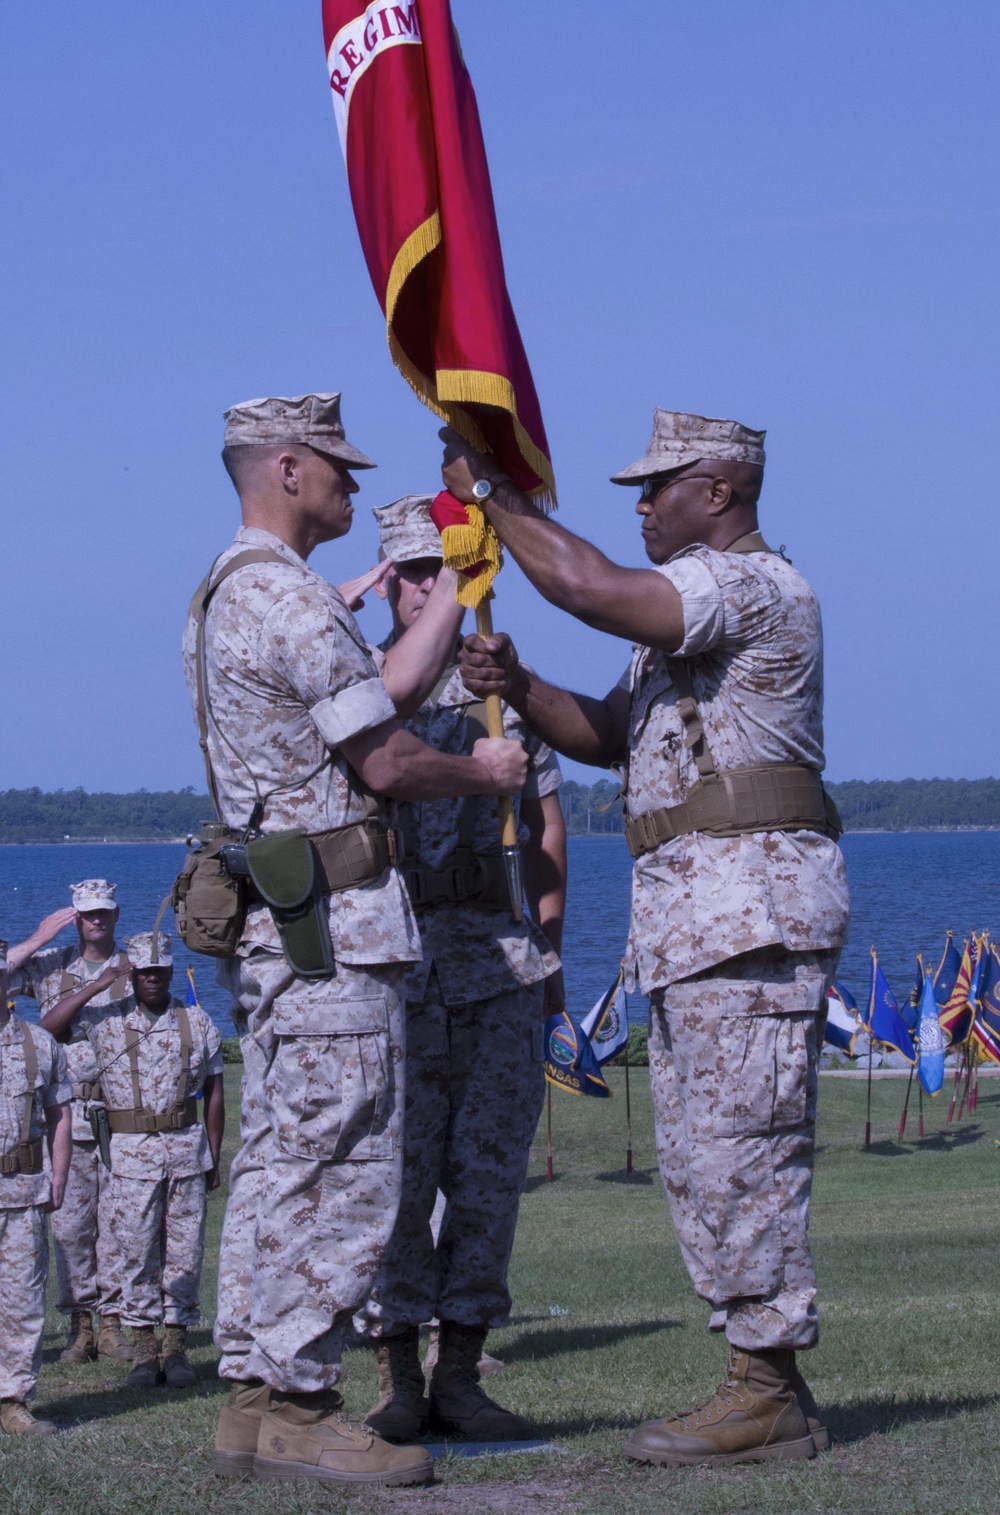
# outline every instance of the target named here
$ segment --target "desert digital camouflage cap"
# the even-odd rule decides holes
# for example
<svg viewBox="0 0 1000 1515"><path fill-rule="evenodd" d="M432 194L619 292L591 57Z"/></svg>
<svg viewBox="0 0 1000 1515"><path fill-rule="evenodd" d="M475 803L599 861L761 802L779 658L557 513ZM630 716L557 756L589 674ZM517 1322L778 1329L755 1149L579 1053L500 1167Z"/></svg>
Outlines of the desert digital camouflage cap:
<svg viewBox="0 0 1000 1515"><path fill-rule="evenodd" d="M611 481L622 485L640 483L651 476L685 466L700 459L712 459L752 464L763 466L765 462L764 443L765 431L753 430L736 421L712 418L655 408L654 413L654 429L646 455L611 477Z"/></svg>
<svg viewBox="0 0 1000 1515"><path fill-rule="evenodd" d="M112 910L117 908L116 893L116 886L103 879L88 879L70 886L72 903L75 909L80 912L95 910Z"/></svg>
<svg viewBox="0 0 1000 1515"><path fill-rule="evenodd" d="M133 968L145 968L154 966L173 967L171 936L161 933L156 933L154 946L154 932L143 932L130 937L125 944L125 949Z"/></svg>
<svg viewBox="0 0 1000 1515"><path fill-rule="evenodd" d="M429 509L434 497L430 495L422 496L408 495L372 511L378 527L381 546L385 555L398 563L427 558L443 558L440 533L429 516Z"/></svg>
<svg viewBox="0 0 1000 1515"><path fill-rule="evenodd" d="M225 411L225 446L298 444L306 445L358 468L375 468L376 464L346 440L344 428L340 418L340 393L312 394L295 397L269 397L246 401Z"/></svg>

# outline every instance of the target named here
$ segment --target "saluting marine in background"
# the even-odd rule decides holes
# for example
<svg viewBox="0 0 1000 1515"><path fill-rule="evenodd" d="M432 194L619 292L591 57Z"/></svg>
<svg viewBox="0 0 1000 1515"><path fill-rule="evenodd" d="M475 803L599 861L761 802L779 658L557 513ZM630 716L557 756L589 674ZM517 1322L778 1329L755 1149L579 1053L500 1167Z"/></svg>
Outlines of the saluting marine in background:
<svg viewBox="0 0 1000 1515"><path fill-rule="evenodd" d="M103 1007L129 991L129 963L114 941L119 912L115 885L103 879L89 879L71 886L72 905L47 917L23 946L32 953L12 980L11 992L35 997L42 1026L56 1033L46 1017L55 1009L73 1091L72 1116L73 1142L72 1159L63 1206L52 1216L52 1231L59 1288L58 1309L70 1317L69 1341L59 1361L81 1363L96 1357L129 1360L132 1354L121 1328L121 1278L117 1245L103 1209L107 1176L86 1111L87 1099L101 1097L94 1053L78 1016L85 1005ZM75 925L79 944L43 949L69 924ZM100 1328L95 1340L92 1316L96 1310Z"/></svg>
<svg viewBox="0 0 1000 1515"><path fill-rule="evenodd" d="M733 422L657 409L649 451L612 480L642 487L637 508L650 569L625 569L539 512L485 459L448 432L443 478L451 493L468 502L477 476L493 484L484 507L505 546L543 595L588 624L637 644L627 673L603 700L576 695L548 684L520 663L508 638L469 639L462 667L470 690L500 693L554 749L601 767L626 763L627 837L636 861L626 975L651 998L650 1064L660 1165L682 1254L696 1290L712 1309L710 1329L726 1332L731 1355L717 1395L696 1411L648 1422L633 1432L625 1451L637 1460L668 1464L808 1457L829 1442L794 1356L817 1342L816 1286L808 1240L818 1063L827 990L847 930L848 897L836 817L822 790L822 644L818 604L808 582L760 536L756 513L764 466L763 434Z"/></svg>
<svg viewBox="0 0 1000 1515"><path fill-rule="evenodd" d="M524 742L529 754L528 779L519 796L526 892L534 920L512 921L496 804L474 797L399 805L402 867L420 930L422 957L406 974L406 1091L402 1201L367 1311L380 1369L379 1402L366 1421L391 1440L414 1440L427 1416L436 1428L488 1440L530 1436L530 1422L492 1402L480 1388L477 1367L490 1324L505 1319L511 1306L506 1277L529 1153L544 1095L541 1046L546 987L552 985L550 1010L561 1006L560 944L565 904L566 865L565 828L557 791L562 778L554 755L508 706L503 713L505 734ZM442 569L440 536L429 515L430 497L409 496L375 510L383 553L394 565L375 591L390 602L394 630L376 655L379 662L417 624ZM463 754L485 730L485 709L461 682L457 637L435 687L406 728L440 752ZM427 1399L419 1355L419 1325L436 1318L441 1322L438 1354ZM430 1227L438 1187L448 1202L437 1246Z"/></svg>
<svg viewBox="0 0 1000 1515"><path fill-rule="evenodd" d="M34 1397L41 1361L49 1257L47 1214L57 1213L64 1195L72 1148L71 1092L64 1051L47 1032L24 1021L8 1009L8 969L7 942L0 942L0 1430L13 1435L52 1434L56 1425L33 1415L28 1404ZM10 964L13 971L21 961L20 949L12 949Z"/></svg>

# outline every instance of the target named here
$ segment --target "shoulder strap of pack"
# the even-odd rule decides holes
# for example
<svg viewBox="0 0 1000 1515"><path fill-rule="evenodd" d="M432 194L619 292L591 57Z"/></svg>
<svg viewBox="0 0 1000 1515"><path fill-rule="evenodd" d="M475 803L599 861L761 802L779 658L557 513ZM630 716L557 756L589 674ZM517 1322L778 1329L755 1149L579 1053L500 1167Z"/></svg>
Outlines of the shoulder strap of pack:
<svg viewBox="0 0 1000 1515"><path fill-rule="evenodd" d="M701 778L716 773L715 763L709 747L700 712L693 690L689 661L681 658L667 658L667 667L678 694L676 708L684 727L686 745L692 754Z"/></svg>
<svg viewBox="0 0 1000 1515"><path fill-rule="evenodd" d="M176 1097L177 1103L182 1103L187 1096L188 1078L193 1047L193 1038L189 1015L185 1006L179 1002L173 1005L180 1035L181 1049L181 1066Z"/></svg>
<svg viewBox="0 0 1000 1515"><path fill-rule="evenodd" d="M126 1044L130 1066L133 1096L133 1108L137 1110L142 1108L142 1103L138 1059L138 1048L140 1037L134 1027L126 1024L124 1028Z"/></svg>
<svg viewBox="0 0 1000 1515"><path fill-rule="evenodd" d="M214 595L225 580L238 570L253 563L264 562L287 562L281 555L271 549L257 548L242 551L229 560L216 576L217 559L193 596L188 612L196 627L195 666L196 672L196 699L195 704L199 741L204 761L209 792L216 817L221 820L221 812L217 788L208 748L208 727L209 699L207 687L205 644L205 624L208 607Z"/></svg>
<svg viewBox="0 0 1000 1515"><path fill-rule="evenodd" d="M22 1020L21 1027L27 1088L21 1126L20 1142L23 1146L30 1141L31 1120L39 1069L37 1051L29 1026Z"/></svg>

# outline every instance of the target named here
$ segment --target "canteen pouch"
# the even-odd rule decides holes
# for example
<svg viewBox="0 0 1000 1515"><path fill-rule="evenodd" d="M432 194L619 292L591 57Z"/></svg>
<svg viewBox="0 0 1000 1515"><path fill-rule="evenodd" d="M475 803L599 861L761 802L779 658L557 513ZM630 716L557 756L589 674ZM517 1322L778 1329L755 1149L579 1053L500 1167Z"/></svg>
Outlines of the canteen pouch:
<svg viewBox="0 0 1000 1515"><path fill-rule="evenodd" d="M267 905L280 935L286 960L296 973L305 978L329 978L335 967L326 914L322 909L315 850L312 841L302 829L258 836L246 844L246 857L250 878L258 894Z"/></svg>
<svg viewBox="0 0 1000 1515"><path fill-rule="evenodd" d="M88 1106L86 1113L94 1138L97 1143L100 1157L103 1164L107 1170L111 1171L111 1136L106 1107L103 1103L91 1102Z"/></svg>
<svg viewBox="0 0 1000 1515"><path fill-rule="evenodd" d="M246 890L243 881L230 875L224 864L222 849L235 836L227 828L207 822L203 827L200 847L190 852L174 883L170 899L174 912L177 930L189 950L216 958L233 958L243 933L246 913Z"/></svg>

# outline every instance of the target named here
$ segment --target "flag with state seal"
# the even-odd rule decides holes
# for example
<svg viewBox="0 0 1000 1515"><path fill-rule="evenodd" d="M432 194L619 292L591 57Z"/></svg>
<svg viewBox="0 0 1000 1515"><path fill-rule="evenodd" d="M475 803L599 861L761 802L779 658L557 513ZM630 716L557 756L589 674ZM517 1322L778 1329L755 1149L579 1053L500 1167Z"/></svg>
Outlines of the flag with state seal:
<svg viewBox="0 0 1000 1515"><path fill-rule="evenodd" d="M621 968L617 978L608 991L600 997L591 1010L582 1019L580 1024L583 1034L589 1039L599 1066L609 1061L625 1047L628 1041L627 1005L624 984L624 968Z"/></svg>
<svg viewBox="0 0 1000 1515"><path fill-rule="evenodd" d="M548 1083L573 1094L609 1098L613 1095L602 1075L589 1037L584 1033L580 1024L565 1010L547 1018L544 1028L544 1073Z"/></svg>

